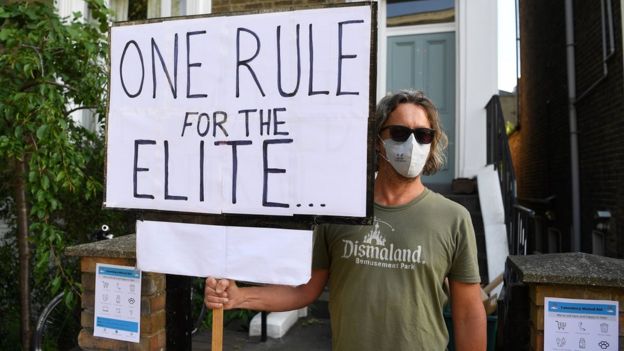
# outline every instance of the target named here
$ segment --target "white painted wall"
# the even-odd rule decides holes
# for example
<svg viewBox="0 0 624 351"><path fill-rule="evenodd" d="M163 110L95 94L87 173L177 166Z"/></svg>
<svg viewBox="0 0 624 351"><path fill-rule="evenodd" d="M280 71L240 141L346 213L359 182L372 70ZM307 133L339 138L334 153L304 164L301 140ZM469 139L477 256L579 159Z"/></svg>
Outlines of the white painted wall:
<svg viewBox="0 0 624 351"><path fill-rule="evenodd" d="M86 2L82 0L55 0L55 4L58 10L59 17L69 17L75 12L81 12L83 16L88 15L88 8Z"/></svg>
<svg viewBox="0 0 624 351"><path fill-rule="evenodd" d="M486 163L487 140L486 135L486 114L485 107L491 96L498 93L497 82L497 9L495 1L487 0L458 0L456 4L456 11L458 50L458 90L457 149L458 167L456 177L474 177Z"/></svg>
<svg viewBox="0 0 624 351"><path fill-rule="evenodd" d="M186 0L186 14L188 15L203 14L207 14L211 13L212 4L212 0Z"/></svg>

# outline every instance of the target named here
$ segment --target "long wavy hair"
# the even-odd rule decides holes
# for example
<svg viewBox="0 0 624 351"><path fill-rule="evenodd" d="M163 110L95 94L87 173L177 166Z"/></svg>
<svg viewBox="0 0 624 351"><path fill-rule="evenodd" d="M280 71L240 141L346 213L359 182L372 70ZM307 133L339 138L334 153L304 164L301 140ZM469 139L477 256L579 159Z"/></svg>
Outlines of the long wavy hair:
<svg viewBox="0 0 624 351"><path fill-rule="evenodd" d="M423 107L425 109L431 128L435 130L435 135L431 145L431 149L426 163L423 170L423 175L430 175L434 174L442 168L446 161L446 156L445 151L448 145L448 139L443 129L436 106L422 91L412 90L401 90L388 95L381 99L377 106L376 115L376 131L378 135L380 130L390 115L396 108L399 104L410 103Z"/></svg>

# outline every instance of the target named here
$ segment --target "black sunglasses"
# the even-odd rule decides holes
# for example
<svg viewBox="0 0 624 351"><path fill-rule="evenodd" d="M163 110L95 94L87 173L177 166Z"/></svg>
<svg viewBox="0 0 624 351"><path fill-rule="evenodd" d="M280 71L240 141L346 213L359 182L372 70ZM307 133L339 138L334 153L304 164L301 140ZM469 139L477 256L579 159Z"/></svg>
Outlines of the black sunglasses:
<svg viewBox="0 0 624 351"><path fill-rule="evenodd" d="M380 133L388 128L390 134L390 138L394 141L399 142L403 142L407 140L412 133L413 133L418 143L423 144L429 144L433 141L435 134L435 130L428 128L418 128L412 129L405 126L397 125L391 125L380 128Z"/></svg>

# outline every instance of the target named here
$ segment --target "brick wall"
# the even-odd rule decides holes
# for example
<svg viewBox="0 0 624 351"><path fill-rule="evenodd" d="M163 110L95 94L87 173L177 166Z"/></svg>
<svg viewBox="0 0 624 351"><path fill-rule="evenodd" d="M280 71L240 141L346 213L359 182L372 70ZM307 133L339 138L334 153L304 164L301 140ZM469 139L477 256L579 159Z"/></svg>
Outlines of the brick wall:
<svg viewBox="0 0 624 351"><path fill-rule="evenodd" d="M520 139L514 155L519 197L541 198L556 194L556 225L563 234L564 249L569 249L569 236L571 221L571 203L569 123L567 99L566 55L564 5L563 1L525 1L520 1L521 27L521 48L520 113ZM620 2L612 2L613 8L616 52L608 61L608 76L596 86L591 93L577 102L578 138L581 187L582 251L591 251L591 232L595 225L594 215L597 210L610 210L614 218L606 247L608 256L624 258L624 143L619 141L624 137L624 85L622 67L622 43ZM603 75L600 1L574 1L575 22L576 90L579 96Z"/></svg>
<svg viewBox="0 0 624 351"><path fill-rule="evenodd" d="M256 0L213 0L212 5L212 13L239 12L243 12L264 10L297 8L318 7L327 4L342 3L345 1L339 0L268 0L264 1Z"/></svg>
<svg viewBox="0 0 624 351"><path fill-rule="evenodd" d="M519 197L528 198L543 198L553 195L558 196L555 205L556 223L564 234L563 241L566 245L570 239L565 233L569 233L570 213L570 187L569 146L566 71L564 12L563 1L520 1L521 30L521 74L519 94L520 104L520 129L519 133L521 140L514 155Z"/></svg>
<svg viewBox="0 0 624 351"><path fill-rule="evenodd" d="M607 237L607 256L624 258L624 145L621 141L624 137L624 92L622 47L621 4L618 0L613 2L615 54L607 60L608 75L590 93L576 104L577 108L579 135L579 147L581 186L583 247L589 250L591 246L591 231L595 226L594 214L598 210L610 210L614 217L613 226ZM602 38L599 2L591 2L575 1L577 92L580 95L603 76Z"/></svg>

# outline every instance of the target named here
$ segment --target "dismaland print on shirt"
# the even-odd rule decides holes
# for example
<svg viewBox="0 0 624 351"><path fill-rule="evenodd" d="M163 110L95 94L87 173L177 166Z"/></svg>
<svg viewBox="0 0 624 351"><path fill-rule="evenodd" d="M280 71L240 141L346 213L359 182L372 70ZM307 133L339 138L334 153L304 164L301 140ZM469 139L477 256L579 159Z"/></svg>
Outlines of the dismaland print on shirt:
<svg viewBox="0 0 624 351"><path fill-rule="evenodd" d="M380 224L387 226L392 232L394 229L389 223L382 221L375 217L373 226L370 232L364 236L362 242L347 239L343 239L343 252L342 259L354 260L356 265L366 265L384 268L413 270L419 265L424 265L425 262L421 244L413 248L403 248L395 247L394 243L389 243L389 246L386 245L386 239L382 234L380 228Z"/></svg>

